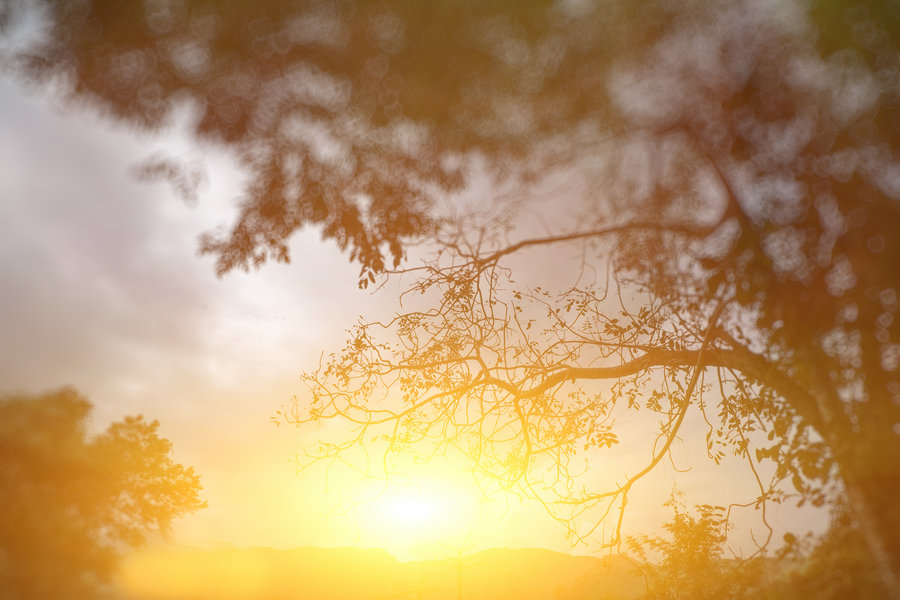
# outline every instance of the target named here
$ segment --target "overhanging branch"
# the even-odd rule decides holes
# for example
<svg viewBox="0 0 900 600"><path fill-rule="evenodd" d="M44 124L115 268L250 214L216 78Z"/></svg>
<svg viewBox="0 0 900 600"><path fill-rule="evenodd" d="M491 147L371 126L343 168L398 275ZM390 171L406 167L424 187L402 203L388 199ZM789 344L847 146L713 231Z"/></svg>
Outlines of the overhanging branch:
<svg viewBox="0 0 900 600"><path fill-rule="evenodd" d="M693 236L703 236L712 233L718 225L718 223L713 226L699 226L691 224L665 224L658 222L649 222L645 223L631 223L567 234L530 239L521 241L496 251L482 258L471 257L473 263L479 267L494 264L501 258L528 247L547 245L622 233L642 231L668 232L677 233Z"/></svg>
<svg viewBox="0 0 900 600"><path fill-rule="evenodd" d="M495 377L486 377L483 383L489 383L505 389L520 399L537 396L567 381L614 379L630 376L651 369L661 367L673 367L696 368L721 367L741 372L758 383L772 388L789 401L799 414L821 433L824 424L814 399L807 391L789 376L761 356L746 349L708 349L702 352L698 350L671 350L659 349L649 351L634 359L617 365L594 367L570 367L559 370L531 388L523 390Z"/></svg>

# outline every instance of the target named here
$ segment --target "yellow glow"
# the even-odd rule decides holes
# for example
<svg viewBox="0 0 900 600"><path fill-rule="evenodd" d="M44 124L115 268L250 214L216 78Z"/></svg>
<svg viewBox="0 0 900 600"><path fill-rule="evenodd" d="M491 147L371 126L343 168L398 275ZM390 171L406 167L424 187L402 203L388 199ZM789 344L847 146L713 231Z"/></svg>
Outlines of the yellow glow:
<svg viewBox="0 0 900 600"><path fill-rule="evenodd" d="M119 586L138 597L145 597L163 600L180 600L197 597L201 594L223 600L236 600L252 597L267 585L267 571L266 556L261 554L195 551L176 552L164 550L148 550L128 556L119 569Z"/></svg>
<svg viewBox="0 0 900 600"><path fill-rule="evenodd" d="M425 524L439 515L438 503L435 498L424 497L421 493L411 491L391 494L380 500L383 512L399 526L419 526Z"/></svg>
<svg viewBox="0 0 900 600"><path fill-rule="evenodd" d="M472 536L478 534L484 510L479 492L469 473L459 471L449 464L414 465L409 470L409 476L401 481L373 482L361 493L356 515L362 544L385 548L402 559L421 558L448 555Z"/></svg>
<svg viewBox="0 0 900 600"><path fill-rule="evenodd" d="M239 548L270 547L284 550L301 547L338 548L382 548L402 561L455 557L460 547L467 553L493 548L547 546L564 552L572 549L559 525L547 518L540 506L522 504L517 498L496 494L486 502L470 470L471 465L464 456L438 456L427 462L402 459L390 466L395 470L388 481L361 477L357 470L321 464L299 474L293 461L284 459L296 451L298 441L291 430L281 429L258 436L254 453L228 454L229 449L210 444L202 469L210 508L175 523L174 541L182 547L217 548L228 546Z"/></svg>

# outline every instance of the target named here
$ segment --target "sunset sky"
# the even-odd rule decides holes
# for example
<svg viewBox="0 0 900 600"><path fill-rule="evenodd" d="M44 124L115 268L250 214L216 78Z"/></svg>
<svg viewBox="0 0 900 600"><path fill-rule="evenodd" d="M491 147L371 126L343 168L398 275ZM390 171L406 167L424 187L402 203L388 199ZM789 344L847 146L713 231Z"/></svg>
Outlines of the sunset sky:
<svg viewBox="0 0 900 600"><path fill-rule="evenodd" d="M113 125L87 110L62 109L53 99L0 78L0 333L0 392L38 392L70 384L94 403L97 430L125 415L139 413L161 421L161 433L173 442L176 460L199 471L209 507L176 523L172 542L191 545L383 547L403 559L450 554L460 545L472 550L498 546L543 547L572 552L561 527L536 507L523 507L514 499L482 504L461 463L449 460L412 469L409 486L395 485L382 493L377 483L361 481L345 472L333 472L327 486L323 471L295 474L294 456L328 429L302 431L272 424L269 418L294 395L304 394L299 372L316 367L321 354L341 347L345 331L362 313L371 319L393 314L396 298L389 288L376 295L356 289L358 268L310 229L294 239L292 265L270 265L255 273L235 272L217 280L211 257L197 257L197 237L202 232L230 222L242 177L229 158L214 148L199 148L186 140L175 127L153 139ZM139 182L132 173L136 164L160 151L204 163L209 177L196 206L185 205L164 183ZM641 482L626 524L629 534L652 531L668 514L658 505L672 487L672 471L668 466ZM679 485L701 491L746 486L746 474L706 470L701 445L677 450L692 470ZM773 521L781 528L818 523L819 516L782 508Z"/></svg>

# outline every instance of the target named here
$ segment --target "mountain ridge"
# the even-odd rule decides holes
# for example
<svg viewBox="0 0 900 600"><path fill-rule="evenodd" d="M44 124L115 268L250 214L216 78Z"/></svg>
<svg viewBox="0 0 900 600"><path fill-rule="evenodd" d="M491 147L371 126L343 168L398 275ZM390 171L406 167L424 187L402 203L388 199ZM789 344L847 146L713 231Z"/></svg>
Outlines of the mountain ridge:
<svg viewBox="0 0 900 600"><path fill-rule="evenodd" d="M410 561L400 561L384 549L343 547L324 548L307 546L285 549L262 547L203 548L180 546L172 548L156 548L129 557L123 565L118 584L123 600L299 600L373 600L410 598L436 600L515 598L519 600L566 600L589 596L593 598L634 598L638 573L622 558L573 555L542 548L494 548L450 558Z"/></svg>

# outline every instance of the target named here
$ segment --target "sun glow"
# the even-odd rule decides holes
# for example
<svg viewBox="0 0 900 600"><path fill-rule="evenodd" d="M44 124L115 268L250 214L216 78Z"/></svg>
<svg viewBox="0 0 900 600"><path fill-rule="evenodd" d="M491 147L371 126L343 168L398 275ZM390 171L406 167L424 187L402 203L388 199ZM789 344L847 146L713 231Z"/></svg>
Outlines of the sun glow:
<svg viewBox="0 0 900 600"><path fill-rule="evenodd" d="M432 466L419 469L401 481L381 482L369 488L368 500L362 500L356 511L361 537L373 546L384 547L400 558L423 558L450 554L453 549L463 544L467 538L478 535L485 510L479 491L472 481L470 474Z"/></svg>
<svg viewBox="0 0 900 600"><path fill-rule="evenodd" d="M420 526L426 524L431 520L439 517L441 511L435 498L427 497L418 492L400 492L390 494L381 500L385 514L398 525L411 525Z"/></svg>

